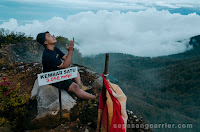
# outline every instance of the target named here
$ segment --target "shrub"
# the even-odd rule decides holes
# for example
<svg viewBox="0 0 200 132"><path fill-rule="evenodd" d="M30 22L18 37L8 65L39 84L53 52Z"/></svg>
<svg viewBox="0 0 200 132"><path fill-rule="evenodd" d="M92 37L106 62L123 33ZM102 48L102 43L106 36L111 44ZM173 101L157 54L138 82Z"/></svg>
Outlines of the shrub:
<svg viewBox="0 0 200 132"><path fill-rule="evenodd" d="M20 90L19 87L20 89L20 84L19 82L16 88L15 87L11 88L10 86L10 82L7 82L5 77L2 77L3 81L1 81L0 88L0 96L1 100L0 111L5 111L10 109L8 108L12 108L26 103L28 100L29 99L28 94L24 93L26 94L21 95L19 94Z"/></svg>
<svg viewBox="0 0 200 132"><path fill-rule="evenodd" d="M9 121L8 120L4 118L0 118L0 127L4 125L9 123Z"/></svg>
<svg viewBox="0 0 200 132"><path fill-rule="evenodd" d="M25 41L26 40L33 40L33 37L29 36L26 36L25 33L21 32L16 32L12 31L12 32L3 28L0 28L0 48L2 48L6 47L6 45L12 44Z"/></svg>
<svg viewBox="0 0 200 132"><path fill-rule="evenodd" d="M2 77L2 80L0 84L0 118L5 118L10 121L12 127L14 128L18 126L26 117L26 115L28 112L25 107L22 106L27 103L29 99L29 95L27 93L21 94L20 93L20 83L18 83L16 87L11 88L10 83L11 82L6 81L6 77Z"/></svg>

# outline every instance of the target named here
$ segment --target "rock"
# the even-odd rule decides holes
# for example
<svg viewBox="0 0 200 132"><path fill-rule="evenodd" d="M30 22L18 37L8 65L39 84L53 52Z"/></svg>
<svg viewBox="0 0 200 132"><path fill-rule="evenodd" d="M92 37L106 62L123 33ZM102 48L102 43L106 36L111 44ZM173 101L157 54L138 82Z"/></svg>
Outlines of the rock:
<svg viewBox="0 0 200 132"><path fill-rule="evenodd" d="M79 70L79 73L84 73L84 71L83 70Z"/></svg>
<svg viewBox="0 0 200 132"><path fill-rule="evenodd" d="M136 115L132 116L136 119L137 119L137 116Z"/></svg>
<svg viewBox="0 0 200 132"><path fill-rule="evenodd" d="M32 90L31 92L31 96L30 99L32 99L36 97L38 93L39 86L38 81L38 79L36 79Z"/></svg>
<svg viewBox="0 0 200 132"><path fill-rule="evenodd" d="M100 75L99 78L98 78L93 82L92 87L98 89L102 89L103 85L103 79Z"/></svg>
<svg viewBox="0 0 200 132"><path fill-rule="evenodd" d="M130 110L126 110L128 115L127 126L127 132L137 131L138 132L150 132L152 131L148 128L138 128L132 127L132 123L133 124L145 125L145 123L141 120L139 120L137 116L131 111ZM142 119L141 116L140 119Z"/></svg>
<svg viewBox="0 0 200 132"><path fill-rule="evenodd" d="M24 66L19 66L20 69L24 69Z"/></svg>
<svg viewBox="0 0 200 132"><path fill-rule="evenodd" d="M87 129L85 129L85 132L89 132L89 130Z"/></svg>
<svg viewBox="0 0 200 132"><path fill-rule="evenodd" d="M85 69L85 71L89 73L94 74L96 72L94 72L89 69Z"/></svg>
<svg viewBox="0 0 200 132"><path fill-rule="evenodd" d="M11 132L11 126L0 126L0 131L3 132Z"/></svg>
<svg viewBox="0 0 200 132"><path fill-rule="evenodd" d="M35 96L37 100L37 102L38 114L36 118L38 119L39 118L43 117L47 115L56 115L59 111L59 95L58 88L54 87L55 86L49 85L39 86L38 84L38 80L36 79L34 86L31 93L31 98L32 100ZM73 108L76 103L76 99L75 101L65 90L61 90L62 108L62 110L65 110L69 112L71 108Z"/></svg>
<svg viewBox="0 0 200 132"><path fill-rule="evenodd" d="M33 66L39 65L39 63L35 62Z"/></svg>

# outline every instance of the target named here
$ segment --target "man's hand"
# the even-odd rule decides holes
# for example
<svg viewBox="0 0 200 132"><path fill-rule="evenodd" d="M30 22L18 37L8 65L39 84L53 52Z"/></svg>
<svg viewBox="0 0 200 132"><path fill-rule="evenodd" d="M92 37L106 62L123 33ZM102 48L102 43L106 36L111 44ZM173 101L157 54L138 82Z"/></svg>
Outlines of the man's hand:
<svg viewBox="0 0 200 132"><path fill-rule="evenodd" d="M66 56L65 54L62 58L64 59L64 62L61 63L59 68L61 69L66 68L68 68L70 65L71 60L73 52L74 44L74 39L73 37L73 41L69 41L69 48L66 43L66 48L68 51L68 55Z"/></svg>
<svg viewBox="0 0 200 132"><path fill-rule="evenodd" d="M71 40L69 40L69 48L66 43L66 49L69 51L73 51L74 47L74 38L73 36L73 41Z"/></svg>

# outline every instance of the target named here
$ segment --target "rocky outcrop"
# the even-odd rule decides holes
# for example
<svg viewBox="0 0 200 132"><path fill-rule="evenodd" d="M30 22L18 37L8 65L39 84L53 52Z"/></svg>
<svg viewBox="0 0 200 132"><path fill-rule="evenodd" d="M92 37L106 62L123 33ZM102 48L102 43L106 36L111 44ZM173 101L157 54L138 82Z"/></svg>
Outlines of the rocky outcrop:
<svg viewBox="0 0 200 132"><path fill-rule="evenodd" d="M38 114L34 115L34 118L30 120L30 122L29 126L31 126L31 129L40 128L50 128L54 126L59 123L59 105L58 88L55 87L50 85L38 86L38 80L36 79L32 90L30 99L33 100L37 100L37 112L33 112ZM61 91L62 97L62 106L63 122L75 121L80 118L81 123L83 120L87 120L87 123L89 118L85 115L89 115L92 117L91 122L94 122L96 119L94 115L83 113L85 107L88 111L89 110L87 105L87 107L82 106L85 104L88 104L88 101L90 102L89 104L96 107L97 109L97 101L95 105L91 100L87 100L77 98L75 94L71 93L67 93L67 92L63 90ZM83 83L86 86L95 86L100 85L99 82L95 81L100 76L98 74L83 66L75 65L77 64L72 64L72 66L77 66ZM101 88L99 86L99 89L94 87L91 89L87 90L87 92L94 94L100 93ZM94 113L95 111L94 107L91 107L91 109ZM80 117L84 117L84 119L82 118Z"/></svg>
<svg viewBox="0 0 200 132"><path fill-rule="evenodd" d="M51 92L53 92L52 94L55 94L53 101L51 100L51 96L48 96L41 100L37 97L38 107L38 114L36 118L31 121L32 126L34 126L34 129L36 128L41 129L45 131L49 131L50 130L54 132L61 131L71 130L72 131L90 131L95 132L96 130L97 119L98 109L98 102L95 102L91 100L86 100L78 98L72 94L68 94L67 92L63 91L62 90L62 95L67 96L62 98L63 106L63 121L61 125L54 126L59 123L59 116L58 93L58 89L52 86L48 85L41 87L38 87L38 84L36 79L35 84L33 90L32 89L31 99L33 99L38 96L39 97L42 95L46 96L46 92L47 92L51 95ZM87 92L94 94L99 94L103 85L103 81L101 76L87 68L86 67L75 65L78 66L78 71L79 71L86 86L92 86L92 89L89 89ZM150 131L149 129L141 128L135 128L139 126L135 126L137 123L137 125L144 124L142 118L137 118L137 116L131 111L127 110L128 119L127 122L127 132L137 131L139 132ZM46 101L49 102L50 107L46 109L44 108L39 108L41 104L42 106ZM43 87L45 90L45 86L47 90L49 91L43 92L40 91ZM86 80L89 78L86 78L90 76L90 80ZM36 131L36 130L28 130L31 131ZM84 76L85 73L88 76ZM68 98L68 101L64 100ZM75 104L73 103L76 102ZM51 128L54 127L56 128Z"/></svg>
<svg viewBox="0 0 200 132"><path fill-rule="evenodd" d="M34 99L32 98L36 97L37 101L38 114L36 118L41 118L47 115L57 115L59 111L59 99L58 88L55 87L50 85L38 86L38 79L36 79L31 95L31 99ZM68 111L66 112L70 112L70 109L73 108L76 103L76 100L71 97L65 90L61 90L62 109Z"/></svg>

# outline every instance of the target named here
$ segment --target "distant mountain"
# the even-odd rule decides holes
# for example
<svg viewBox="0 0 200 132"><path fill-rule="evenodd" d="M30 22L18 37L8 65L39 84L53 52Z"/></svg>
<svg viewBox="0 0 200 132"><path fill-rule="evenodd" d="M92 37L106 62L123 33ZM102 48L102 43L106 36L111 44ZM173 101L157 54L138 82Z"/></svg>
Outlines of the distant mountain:
<svg viewBox="0 0 200 132"><path fill-rule="evenodd" d="M190 43L193 47L193 49L183 53L157 57L152 58L148 57L139 57L125 54L117 53L109 53L109 75L113 76L109 78L111 81L119 85L128 97L128 101L127 108L136 112L142 116L147 122L152 123L164 123L162 122L171 123L193 123L193 130L197 129L196 130L200 131L200 112L200 35L191 38ZM101 74L104 70L105 54L101 54L92 58L88 57L83 58L86 65L91 67L97 72ZM119 81L118 82L111 78L113 77Z"/></svg>

